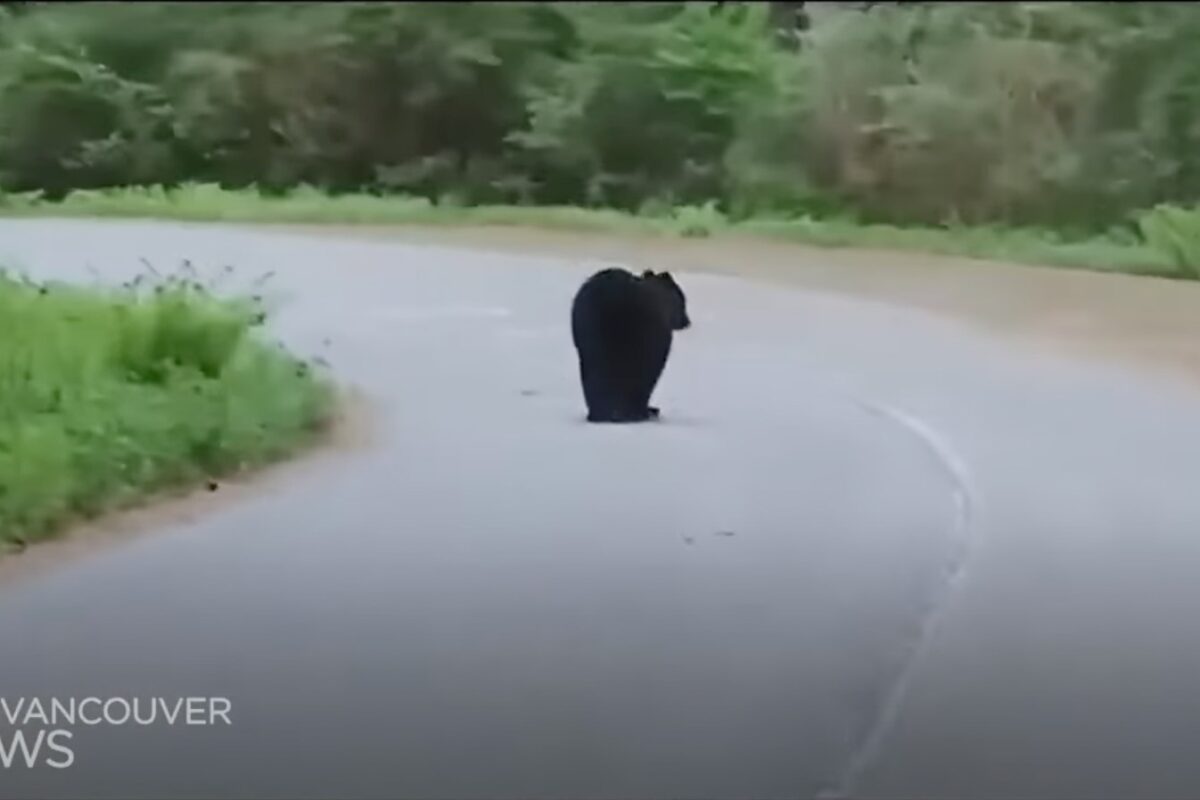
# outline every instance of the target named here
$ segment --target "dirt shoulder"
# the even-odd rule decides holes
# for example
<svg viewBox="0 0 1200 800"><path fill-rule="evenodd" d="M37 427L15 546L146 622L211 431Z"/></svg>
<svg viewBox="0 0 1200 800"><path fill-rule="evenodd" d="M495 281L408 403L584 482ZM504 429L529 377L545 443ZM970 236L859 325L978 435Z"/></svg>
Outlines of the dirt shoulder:
<svg viewBox="0 0 1200 800"><path fill-rule="evenodd" d="M1188 379L1200 386L1200 283L1012 264L914 253L822 248L736 236L692 240L662 237L577 233L503 227L424 228L287 225L287 229L314 235L382 239L423 244L439 244L578 259L608 259L632 266L723 274L906 306L964 321L1078 355L1097 357Z"/></svg>
<svg viewBox="0 0 1200 800"><path fill-rule="evenodd" d="M38 541L23 549L0 549L0 588L7 588L19 581L37 577L110 548L171 527L185 525L218 508L258 496L303 471L327 468L331 460L369 447L373 439L377 412L366 397L355 388L342 391L338 410L328 429L306 447L289 458L226 476L208 486L167 491L139 499L130 507L104 513L95 518L67 525L54 537Z"/></svg>

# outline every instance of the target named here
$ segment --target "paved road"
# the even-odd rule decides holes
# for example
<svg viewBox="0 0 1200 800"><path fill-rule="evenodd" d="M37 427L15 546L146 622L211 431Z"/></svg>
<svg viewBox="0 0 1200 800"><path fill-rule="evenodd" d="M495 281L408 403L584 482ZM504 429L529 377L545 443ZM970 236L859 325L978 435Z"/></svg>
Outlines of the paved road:
<svg viewBox="0 0 1200 800"><path fill-rule="evenodd" d="M825 793L894 798L1193 798L1200 789L1200 491L1200 396L1132 374L1052 359L907 310L769 288L715 276L682 276L696 325L680 337L658 394L661 424L607 428L584 424L567 322L571 293L594 264L168 224L3 221L0 257L46 277L123 280L140 270L139 256L163 268L189 257L204 274L231 263L242 285L270 270L281 307L274 330L302 353L322 355L375 406L371 446L325 456L237 501L0 589L0 695L10 698L223 696L231 701L233 726L76 728L71 769L0 769L0 797L805 798Z"/></svg>

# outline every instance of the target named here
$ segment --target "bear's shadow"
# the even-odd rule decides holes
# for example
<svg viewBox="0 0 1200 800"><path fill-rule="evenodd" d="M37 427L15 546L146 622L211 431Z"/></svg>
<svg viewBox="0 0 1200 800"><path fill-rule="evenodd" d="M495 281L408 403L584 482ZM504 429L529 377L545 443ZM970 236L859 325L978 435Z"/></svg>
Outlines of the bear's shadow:
<svg viewBox="0 0 1200 800"><path fill-rule="evenodd" d="M570 419L575 425L599 429L625 429L646 427L651 428L665 427L670 428L702 428L711 427L712 421L708 419L684 414L670 414L664 410L659 417L639 422L614 423L610 422L588 422L586 413L582 414L573 414Z"/></svg>

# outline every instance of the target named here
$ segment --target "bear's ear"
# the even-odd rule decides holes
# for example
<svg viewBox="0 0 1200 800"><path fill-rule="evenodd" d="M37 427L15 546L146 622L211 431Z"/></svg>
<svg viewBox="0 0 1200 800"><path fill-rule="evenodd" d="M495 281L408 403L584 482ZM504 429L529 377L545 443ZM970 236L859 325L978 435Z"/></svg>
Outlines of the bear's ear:
<svg viewBox="0 0 1200 800"><path fill-rule="evenodd" d="M647 279L655 277L655 273L651 269L646 269L642 274L642 279Z"/></svg>

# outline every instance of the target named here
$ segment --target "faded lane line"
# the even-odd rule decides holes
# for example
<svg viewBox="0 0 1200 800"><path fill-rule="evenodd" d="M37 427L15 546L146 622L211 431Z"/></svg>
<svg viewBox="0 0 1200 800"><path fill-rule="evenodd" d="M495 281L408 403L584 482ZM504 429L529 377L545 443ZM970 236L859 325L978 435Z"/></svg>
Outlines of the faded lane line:
<svg viewBox="0 0 1200 800"><path fill-rule="evenodd" d="M978 497L971 474L964 461L947 438L920 419L897 408L864 400L851 396L851 401L866 412L901 428L920 441L945 473L952 484L955 510L952 532L957 541L956 551L952 554L942 583L919 624L917 634L911 642L909 654L887 693L873 722L867 730L866 734L830 787L818 796L824 800L852 797L864 770L874 761L886 736L891 730L906 696L920 655L936 630L951 599L963 579L970 551L975 540L972 530L973 515Z"/></svg>

